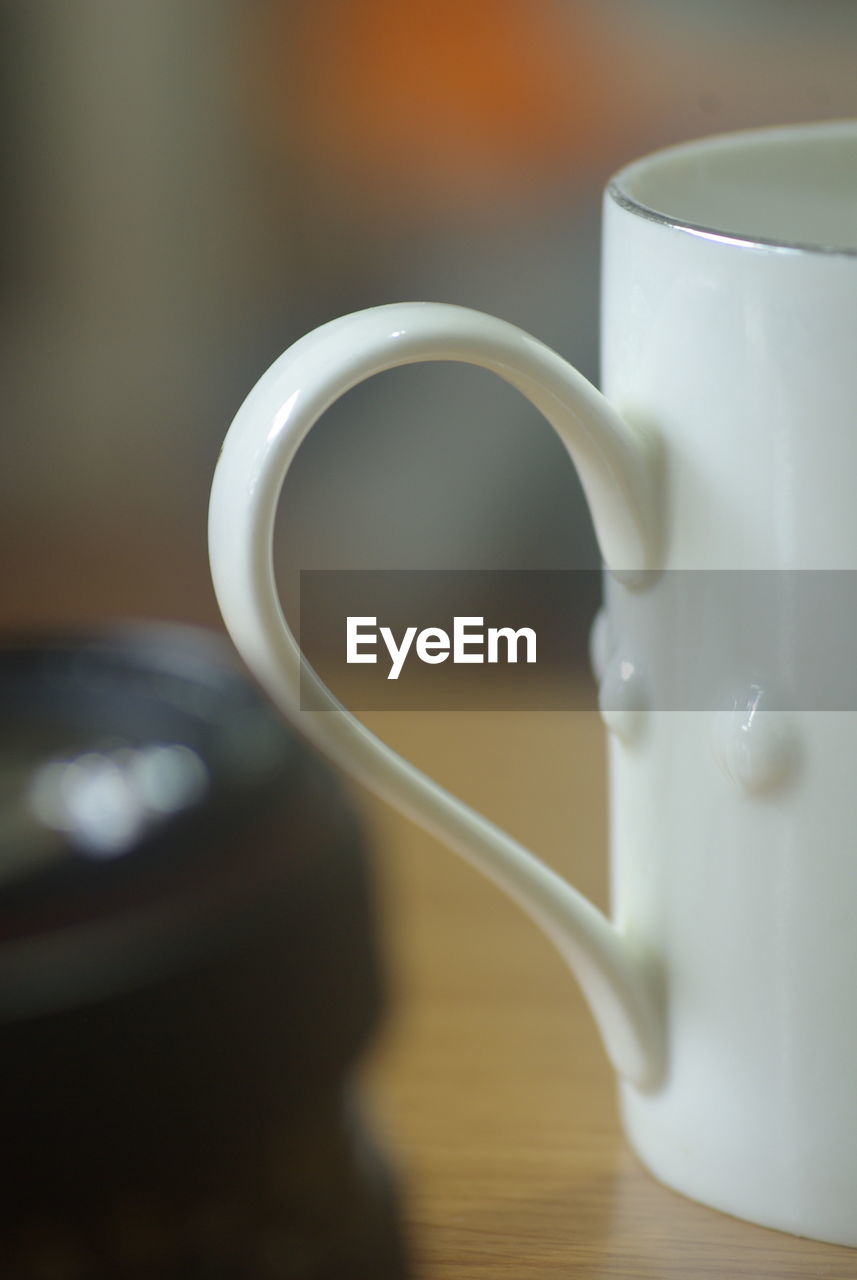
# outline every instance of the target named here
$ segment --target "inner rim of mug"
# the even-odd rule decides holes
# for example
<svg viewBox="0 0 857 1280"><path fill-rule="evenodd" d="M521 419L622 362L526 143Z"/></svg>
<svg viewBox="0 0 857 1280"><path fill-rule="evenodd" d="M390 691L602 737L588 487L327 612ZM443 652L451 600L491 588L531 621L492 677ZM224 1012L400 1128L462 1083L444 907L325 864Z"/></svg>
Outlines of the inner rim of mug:
<svg viewBox="0 0 857 1280"><path fill-rule="evenodd" d="M782 250L857 255L857 119L756 130L718 136L665 149L626 166L616 174L608 186L608 195L627 211L692 234L739 245L762 246Z"/></svg>

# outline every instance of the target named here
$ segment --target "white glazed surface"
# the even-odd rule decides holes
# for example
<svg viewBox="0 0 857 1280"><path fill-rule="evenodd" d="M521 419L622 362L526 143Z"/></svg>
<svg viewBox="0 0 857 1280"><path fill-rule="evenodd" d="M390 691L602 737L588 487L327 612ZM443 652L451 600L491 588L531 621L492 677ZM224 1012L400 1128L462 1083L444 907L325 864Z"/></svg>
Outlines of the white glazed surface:
<svg viewBox="0 0 857 1280"><path fill-rule="evenodd" d="M621 1086L623 1124L636 1151L659 1178L694 1198L763 1224L836 1243L857 1246L857 1017L852 990L857 963L854 769L857 758L857 712L806 706L748 714L758 673L736 664L729 676L736 710L650 710L637 718L633 740L610 734L611 866L615 923L657 956L664 982L668 1072L657 1093ZM627 419L656 429L665 450L663 567L673 570L857 570L857 345L857 257L709 238L641 217L608 197L606 201L603 312L603 391ZM835 601L827 617L792 616L784 596L764 678L777 705L799 674L789 659L807 650L812 628L836 628ZM611 583L600 651L609 676L624 649L635 648L634 600ZM698 614L672 609L668 646L678 664L707 645ZM720 624L720 648L725 651L750 623L738 610ZM646 703L647 670L636 662L637 699Z"/></svg>
<svg viewBox="0 0 857 1280"><path fill-rule="evenodd" d="M704 210L707 159L734 144L711 141L632 166L625 180L648 194L648 210L606 199L603 337L605 399L553 353L509 325L457 308L405 303L336 320L289 349L254 388L230 429L214 481L210 515L211 567L221 611L241 653L278 702L332 757L431 828L509 891L555 940L582 983L620 1077L623 1120L632 1145L659 1178L690 1196L761 1224L857 1246L857 1024L851 994L857 939L852 923L857 877L852 831L857 712L781 706L789 671L773 650L761 693L739 662L721 672L733 694L731 705L667 711L653 704L653 673L640 658L643 633L653 620L676 659L701 647L699 614L667 607L668 578L639 581L639 569L797 570L857 568L857 349L857 255L747 242L765 233L764 199L753 199L755 223L705 231L652 218L658 166L680 185L682 153L699 178L692 208ZM492 369L527 394L555 426L580 470L611 579L594 642L610 744L613 923L523 849L399 759L329 698L333 714L300 712L300 655L276 599L271 546L277 497L287 468L313 421L347 388L380 369L422 359L468 360ZM791 178L800 187L800 150L810 175L819 148L857 144L857 125L768 131L749 140L759 157L788 143ZM780 635L790 641L787 600ZM741 628L740 610L723 627Z"/></svg>

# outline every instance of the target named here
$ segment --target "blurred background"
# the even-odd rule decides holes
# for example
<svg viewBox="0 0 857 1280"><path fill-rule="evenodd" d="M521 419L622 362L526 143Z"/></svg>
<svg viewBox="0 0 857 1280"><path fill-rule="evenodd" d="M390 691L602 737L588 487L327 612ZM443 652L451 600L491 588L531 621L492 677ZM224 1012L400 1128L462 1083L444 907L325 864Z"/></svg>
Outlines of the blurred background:
<svg viewBox="0 0 857 1280"><path fill-rule="evenodd" d="M600 192L612 170L641 152L689 137L745 126L857 114L857 5L845 0L441 0L419 5L381 0L5 0L0 5L0 325L4 410L0 449L0 621L5 627L143 615L215 622L205 543L207 494L218 449L236 407L270 361L304 331L342 312L398 299L439 299L491 311L529 329L596 379ZM295 466L281 504L277 555L284 592L292 603L298 568L556 568L593 566L598 559L576 478L552 431L518 395L487 374L450 364L393 371L350 393L319 425Z"/></svg>

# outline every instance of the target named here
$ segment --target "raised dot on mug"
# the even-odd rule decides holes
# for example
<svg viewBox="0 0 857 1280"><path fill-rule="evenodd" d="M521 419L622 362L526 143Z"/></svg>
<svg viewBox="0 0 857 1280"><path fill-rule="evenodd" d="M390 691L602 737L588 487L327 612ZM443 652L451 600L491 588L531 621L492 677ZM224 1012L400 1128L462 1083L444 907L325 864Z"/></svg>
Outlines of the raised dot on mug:
<svg viewBox="0 0 857 1280"><path fill-rule="evenodd" d="M590 666L596 681L601 681L605 675L610 655L610 643L609 624L606 609L600 608L594 618L589 632L589 656Z"/></svg>
<svg viewBox="0 0 857 1280"><path fill-rule="evenodd" d="M793 778L797 761L797 742L793 724L787 712L776 710L766 710L753 703L749 708L715 713L713 732L714 751L719 764L729 778L748 793L761 794L781 787Z"/></svg>
<svg viewBox="0 0 857 1280"><path fill-rule="evenodd" d="M647 703L644 682L638 667L631 659L616 655L608 664L599 687L599 710L607 728L628 745L638 740L643 728Z"/></svg>

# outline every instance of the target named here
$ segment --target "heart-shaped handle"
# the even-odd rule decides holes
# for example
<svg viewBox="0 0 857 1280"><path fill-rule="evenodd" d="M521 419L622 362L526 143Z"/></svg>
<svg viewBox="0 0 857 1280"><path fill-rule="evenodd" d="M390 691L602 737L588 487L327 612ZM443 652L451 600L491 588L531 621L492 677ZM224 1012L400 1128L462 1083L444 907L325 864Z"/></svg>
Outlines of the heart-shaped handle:
<svg viewBox="0 0 857 1280"><path fill-rule="evenodd" d="M447 842L513 896L553 939L574 971L590 1003L614 1065L625 1078L641 1087L652 1087L661 1076L663 1031L655 985L629 939L620 935L601 912L534 855L406 762L355 719L307 668L279 603L273 565L273 535L277 503L285 475L302 441L321 414L346 391L373 374L408 363L435 360L467 361L491 370L522 392L553 425L576 465L588 499L601 551L611 572L629 577L655 566L658 547L658 450L651 437L625 421L588 381L552 350L512 325L471 310L433 303L404 303L375 308L337 319L299 340L270 367L242 405L228 433L214 477L209 516L209 546L214 585L223 618L243 658L276 702L333 760ZM300 711L302 679L312 683L311 705L329 709L321 713Z"/></svg>

